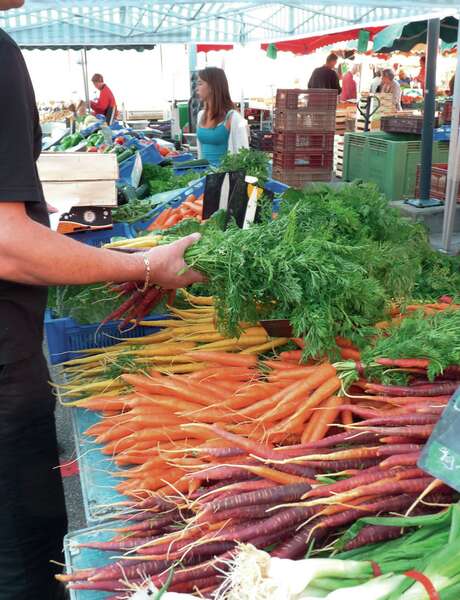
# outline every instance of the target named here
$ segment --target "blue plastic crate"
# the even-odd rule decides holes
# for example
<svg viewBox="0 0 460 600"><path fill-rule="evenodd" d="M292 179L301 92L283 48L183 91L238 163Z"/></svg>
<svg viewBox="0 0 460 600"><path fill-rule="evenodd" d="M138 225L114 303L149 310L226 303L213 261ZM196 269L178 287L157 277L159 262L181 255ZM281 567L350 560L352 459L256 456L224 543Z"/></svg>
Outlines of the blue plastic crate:
<svg viewBox="0 0 460 600"><path fill-rule="evenodd" d="M196 157L191 153L183 153L176 156L170 157L173 162L173 164L176 163L186 162L192 160Z"/></svg>
<svg viewBox="0 0 460 600"><path fill-rule="evenodd" d="M48 310L45 317L45 332L51 364L57 364L77 357L82 350L112 346L122 340L147 335L158 331L157 327L139 326L121 334L118 328L120 321L113 321L101 326L97 324L80 325L71 318L53 318ZM168 314L148 318L151 320L168 318Z"/></svg>
<svg viewBox="0 0 460 600"><path fill-rule="evenodd" d="M125 223L115 223L111 229L107 229L96 231L83 231L78 233L66 234L70 238L76 241L82 242L82 243L96 247L100 247L110 242L113 237L120 237L131 238L133 237L130 226Z"/></svg>
<svg viewBox="0 0 460 600"><path fill-rule="evenodd" d="M264 186L267 191L270 191L276 194L280 194L284 193L288 188L289 190L289 186L278 181L271 179Z"/></svg>
<svg viewBox="0 0 460 600"><path fill-rule="evenodd" d="M433 130L433 140L436 141L450 141L451 133L451 126L449 125L443 125L443 126Z"/></svg>
<svg viewBox="0 0 460 600"><path fill-rule="evenodd" d="M152 211L146 218L131 225L131 232L134 237L138 235L141 232L147 230L153 221L167 208L175 208L181 205L189 195L193 194L197 197L204 193L205 183L205 178L202 178L184 188L177 190L177 194L173 196L170 200L160 207L155 207Z"/></svg>
<svg viewBox="0 0 460 600"><path fill-rule="evenodd" d="M134 145L139 150L143 166L144 164L160 164L164 159L159 152L153 143L148 145L142 144L137 140L133 139L132 143L127 145ZM119 181L126 184L131 185L131 176L134 166L136 158L136 155L133 156L122 162L119 166Z"/></svg>
<svg viewBox="0 0 460 600"><path fill-rule="evenodd" d="M66 569L67 573L77 570L88 568L101 567L109 564L114 561L111 557L113 553L85 548L78 548L77 545L84 542L105 541L109 541L113 536L113 532L107 530L113 525L115 528L119 523L108 524L108 523L101 526L91 527L73 532L68 534L64 537L64 550ZM92 591L69 590L70 600L104 600L114 593Z"/></svg>
<svg viewBox="0 0 460 600"><path fill-rule="evenodd" d="M127 497L119 493L115 488L123 480L111 474L116 473L119 469L109 456L102 453L102 446L95 443L93 438L83 435L87 429L101 420L98 413L74 407L68 409L72 411L72 421L80 474L80 478L85 516L88 525L95 524L112 519L119 509L112 504L127 500Z"/></svg>
<svg viewBox="0 0 460 600"><path fill-rule="evenodd" d="M174 168L174 175L178 176L182 176L183 175L190 171L196 172L197 174L204 173L210 168L207 166L187 166L189 167Z"/></svg>

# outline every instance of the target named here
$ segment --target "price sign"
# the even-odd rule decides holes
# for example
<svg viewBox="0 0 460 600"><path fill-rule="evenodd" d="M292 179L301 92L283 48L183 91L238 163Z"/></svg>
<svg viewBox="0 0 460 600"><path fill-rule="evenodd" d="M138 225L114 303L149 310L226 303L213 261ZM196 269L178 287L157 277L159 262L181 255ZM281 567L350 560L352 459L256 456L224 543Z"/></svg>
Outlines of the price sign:
<svg viewBox="0 0 460 600"><path fill-rule="evenodd" d="M422 452L421 456L418 462L419 467L441 481L460 492L460 387L452 397L432 433Z"/></svg>

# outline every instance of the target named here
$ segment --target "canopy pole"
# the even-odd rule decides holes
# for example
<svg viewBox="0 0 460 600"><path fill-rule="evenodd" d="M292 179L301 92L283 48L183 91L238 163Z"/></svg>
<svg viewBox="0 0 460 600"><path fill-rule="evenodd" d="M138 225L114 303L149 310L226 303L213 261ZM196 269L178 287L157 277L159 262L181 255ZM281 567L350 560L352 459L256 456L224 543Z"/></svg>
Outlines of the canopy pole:
<svg viewBox="0 0 460 600"><path fill-rule="evenodd" d="M86 47L81 49L81 60L83 76L85 99L87 109L89 109L90 104L89 91L88 77L87 58L87 52Z"/></svg>
<svg viewBox="0 0 460 600"><path fill-rule="evenodd" d="M424 113L422 135L421 162L420 193L420 201L425 201L430 200L431 188L432 155L433 149L433 133L435 122L436 79L436 66L439 43L440 31L440 19L428 19L427 42L426 67Z"/></svg>
<svg viewBox="0 0 460 600"><path fill-rule="evenodd" d="M453 98L451 130L451 134L449 150L448 169L444 216L442 240L442 250L450 253L457 206L457 197L459 188L460 170L460 133L459 129L460 125L460 57L457 56L457 60ZM458 35L457 48L460 48L460 25L458 31Z"/></svg>

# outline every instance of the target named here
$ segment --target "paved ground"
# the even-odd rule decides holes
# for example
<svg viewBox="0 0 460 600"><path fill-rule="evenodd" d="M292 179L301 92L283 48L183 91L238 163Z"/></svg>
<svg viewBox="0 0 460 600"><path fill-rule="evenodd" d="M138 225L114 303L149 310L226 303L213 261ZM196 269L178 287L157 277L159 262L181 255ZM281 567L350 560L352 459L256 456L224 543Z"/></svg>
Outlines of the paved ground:
<svg viewBox="0 0 460 600"><path fill-rule="evenodd" d="M61 465L64 464L64 468L62 469L65 494L69 525L69 531L74 531L86 527L80 482L78 473L75 473L77 463L72 462L76 460L76 454L74 438L71 417L71 409L62 407L58 402L56 410L56 423Z"/></svg>

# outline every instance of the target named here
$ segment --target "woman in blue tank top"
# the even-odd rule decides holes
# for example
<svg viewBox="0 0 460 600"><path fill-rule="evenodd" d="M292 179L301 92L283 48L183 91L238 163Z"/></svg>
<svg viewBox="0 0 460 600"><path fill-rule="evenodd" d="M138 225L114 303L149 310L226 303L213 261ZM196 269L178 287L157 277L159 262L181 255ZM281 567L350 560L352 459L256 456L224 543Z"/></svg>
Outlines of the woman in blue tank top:
<svg viewBox="0 0 460 600"><path fill-rule="evenodd" d="M227 78L223 70L215 67L209 67L199 72L199 76L197 84L197 92L204 105L204 110L199 113L197 125L197 135L199 158L207 159L212 166L218 166L227 152L236 153L241 147L249 147L246 122L235 109L230 96Z"/></svg>

